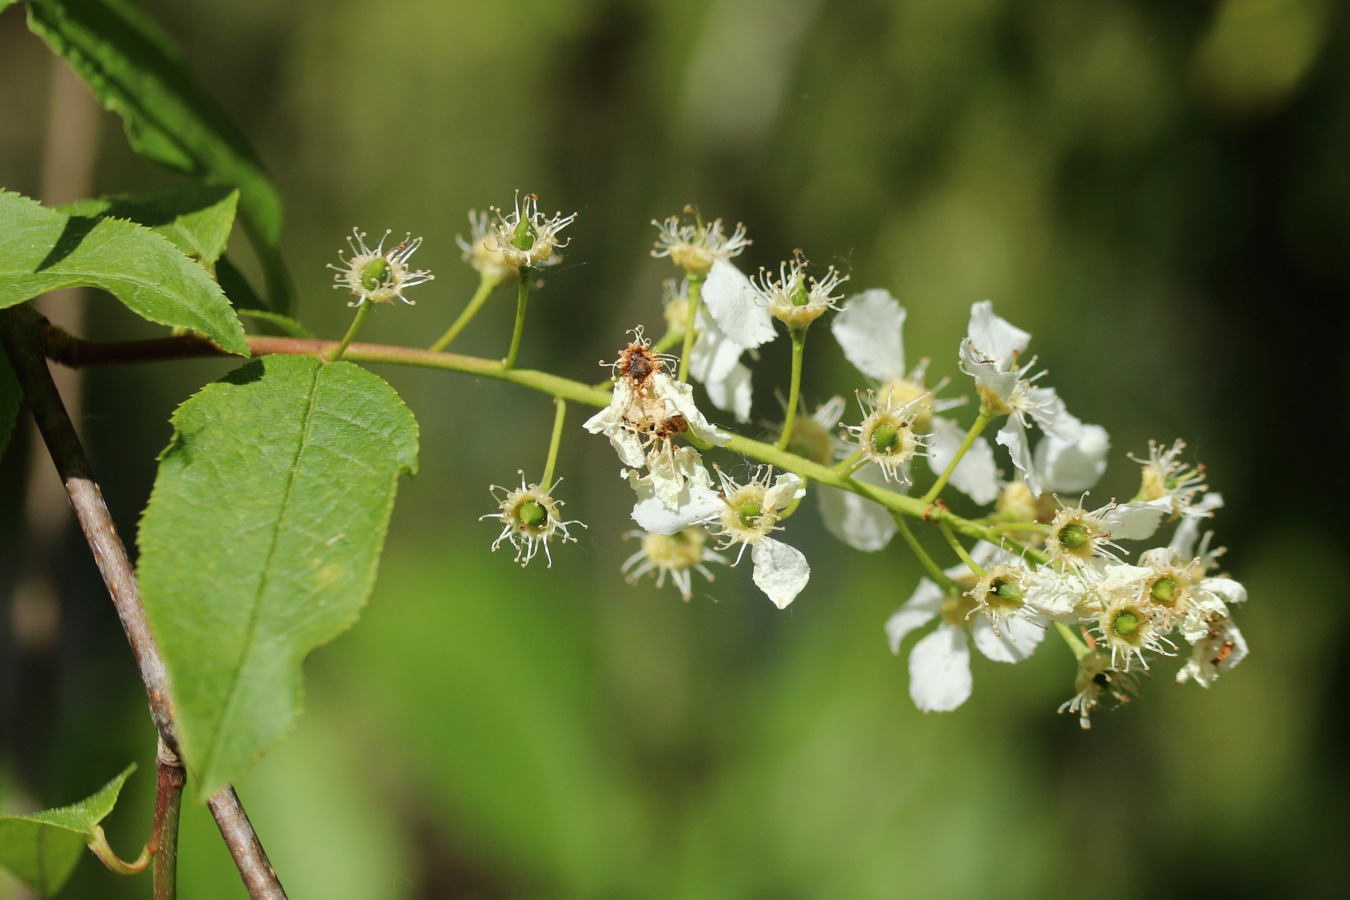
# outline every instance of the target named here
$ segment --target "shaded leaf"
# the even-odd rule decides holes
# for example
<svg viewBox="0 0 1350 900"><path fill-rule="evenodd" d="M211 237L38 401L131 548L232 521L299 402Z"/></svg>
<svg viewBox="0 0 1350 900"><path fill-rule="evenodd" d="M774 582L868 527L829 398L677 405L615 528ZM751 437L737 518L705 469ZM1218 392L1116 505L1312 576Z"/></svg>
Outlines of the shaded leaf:
<svg viewBox="0 0 1350 900"><path fill-rule="evenodd" d="M4 349L0 346L0 459L2 459L13 431L22 398L22 393L16 377L11 367Z"/></svg>
<svg viewBox="0 0 1350 900"><path fill-rule="evenodd" d="M210 272L224 252L232 229L239 195L236 189L221 186L192 184L144 194L94 198L58 207L56 211L71 216L125 219L149 228L169 240L183 253L198 260Z"/></svg>
<svg viewBox="0 0 1350 900"><path fill-rule="evenodd" d="M241 191L240 205L247 229L266 271L271 305L282 313L290 308L290 285L276 250L282 229L282 205L278 193L246 139L188 73L178 48L150 17L128 0L29 0L28 25L81 76L104 107L122 117L129 142L136 152L197 180L237 186Z"/></svg>
<svg viewBox="0 0 1350 900"><path fill-rule="evenodd" d="M303 324L287 316L262 310L248 309L239 311L240 316L272 325L287 336L304 339L312 339L316 337Z"/></svg>
<svg viewBox="0 0 1350 900"><path fill-rule="evenodd" d="M72 805L22 816L0 816L0 864L19 879L45 896L52 896L64 885L80 858L89 838L93 836L100 823L114 808L123 784L137 766L133 763L93 795Z"/></svg>
<svg viewBox="0 0 1350 900"><path fill-rule="evenodd" d="M7 225L0 233L0 308L12 306L48 291L75 286L93 286L108 291L139 315L153 322L199 330L231 353L249 353L243 329L222 291L206 271L149 228L118 219L71 216L45 208L37 202L9 192L0 192L0 219Z"/></svg>
<svg viewBox="0 0 1350 900"><path fill-rule="evenodd" d="M301 665L307 653L353 625L371 590L400 472L416 470L417 424L392 388L377 376L349 363L325 363L311 357L271 356L246 364L185 402L173 416L175 435L163 455L151 499L141 522L139 575L144 604L173 686L182 751L202 798L240 775L285 733L299 713L302 688Z"/></svg>

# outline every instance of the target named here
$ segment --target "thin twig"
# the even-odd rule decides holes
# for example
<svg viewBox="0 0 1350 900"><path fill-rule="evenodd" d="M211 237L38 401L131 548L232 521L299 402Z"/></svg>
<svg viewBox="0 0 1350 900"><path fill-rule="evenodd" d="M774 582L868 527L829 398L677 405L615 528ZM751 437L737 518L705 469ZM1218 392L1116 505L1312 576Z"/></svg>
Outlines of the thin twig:
<svg viewBox="0 0 1350 900"><path fill-rule="evenodd" d="M177 755L178 743L167 674L147 622L132 567L72 423L62 403L43 354L43 336L35 330L33 313L8 310L0 313L0 336L29 408L47 446L122 623L147 692L151 715L162 742ZM212 797L209 804L253 899L286 897L232 788L227 786Z"/></svg>
<svg viewBox="0 0 1350 900"><path fill-rule="evenodd" d="M227 784L209 798L208 804L251 897L255 900L285 900L286 895L279 882L264 850L233 787Z"/></svg>
<svg viewBox="0 0 1350 900"><path fill-rule="evenodd" d="M151 846L153 853L153 900L176 900L176 872L179 819L183 791L186 781L186 772L177 754L167 746L161 737L159 741L156 761L158 780Z"/></svg>

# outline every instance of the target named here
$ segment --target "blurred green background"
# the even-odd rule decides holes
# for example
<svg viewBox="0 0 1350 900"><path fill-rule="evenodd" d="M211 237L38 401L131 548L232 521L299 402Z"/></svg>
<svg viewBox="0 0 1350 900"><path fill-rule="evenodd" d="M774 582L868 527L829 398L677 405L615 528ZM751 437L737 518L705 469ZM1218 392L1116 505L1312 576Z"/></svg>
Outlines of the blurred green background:
<svg viewBox="0 0 1350 900"><path fill-rule="evenodd" d="M1072 657L1054 642L1016 669L974 658L975 695L955 714L922 716L910 703L905 659L888 654L881 626L919 577L900 544L871 556L834 544L808 509L785 535L812 560L811 586L781 613L750 584L748 564L699 586L694 601L621 580L629 502L610 449L571 416L559 466L567 513L591 525L546 568L490 553L489 486L539 474L552 415L547 397L464 377L382 368L422 423L421 473L402 486L378 586L360 625L310 658L304 718L238 788L289 892L294 898L593 897L1339 896L1345 890L1347 654L1344 521L1350 277L1350 45L1346 6L1333 0L820 2L809 0L402 2L148 2L203 82L255 143L287 201L286 248L307 324L336 337L351 315L325 269L352 226L426 236L414 261L437 275L409 307L377 309L364 339L424 345L444 329L476 285L455 244L470 208L508 205L516 188L538 193L546 210L579 211L564 263L533 297L521 364L597 382L635 323L659 330L661 282L674 268L648 256L656 219L692 204L750 229L743 269L774 266L795 248L849 272L849 288L889 287L909 309L906 350L963 386L955 361L971 302L983 299L1024 329L1071 411L1110 430L1115 451L1099 496L1130 495L1147 439L1185 438L1228 504L1215 521L1228 570L1251 590L1239 620L1253 655L1211 690L1170 684L1176 663L1161 661L1141 700L1080 728L1055 708L1071 694ZM0 618L0 806L32 809L85 797L133 758L142 764L108 830L125 856L149 833L154 738L129 652L84 548L69 530L58 558L60 631L34 642L16 612ZM89 372L81 422L104 489L126 534L133 534L175 406L226 365L203 361ZM62 115L51 56L13 8L0 17L0 185L34 196L70 187L49 181ZM182 897L239 898L245 893L203 807L184 813ZM8 595L30 550L21 524L28 449L18 440L0 467L0 588ZM98 113L93 192L122 193L174 182L129 152L115 117ZM824 333L808 347L806 398L813 404L861 385ZM455 346L490 357L505 353L513 304L503 291ZM88 860L65 892L70 897L148 897L148 879L118 880ZM781 415L772 388L786 384L785 340L755 364L757 426ZM84 332L100 338L154 333L103 298L93 298ZM0 899L21 896L0 875Z"/></svg>

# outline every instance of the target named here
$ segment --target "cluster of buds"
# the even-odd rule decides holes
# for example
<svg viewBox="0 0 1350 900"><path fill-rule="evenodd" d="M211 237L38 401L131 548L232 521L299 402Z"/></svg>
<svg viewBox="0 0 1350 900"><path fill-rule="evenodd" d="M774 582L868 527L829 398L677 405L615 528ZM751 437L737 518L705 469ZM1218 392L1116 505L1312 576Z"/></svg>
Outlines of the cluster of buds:
<svg viewBox="0 0 1350 900"><path fill-rule="evenodd" d="M885 289L866 290L846 299L835 291L848 279L831 267L812 277L802 253L751 280L732 261L750 244L743 226L704 221L690 210L660 222L653 256L670 259L684 275L664 288L666 332L654 345L640 325L612 363L609 400L583 427L608 439L620 463L619 476L630 487L641 546L621 566L630 582L653 574L657 588L671 582L687 602L695 593L694 575L713 581L712 565L738 565L749 547L755 583L781 610L809 585L810 567L803 552L779 538L806 496L809 482L828 531L856 550L875 553L889 546L906 517L937 522L960 563L944 570L907 529L906 543L930 573L883 628L896 654L910 634L933 626L909 648L910 694L922 711L953 711L972 695L971 642L989 659L1012 664L1029 657L1053 629L1077 660L1072 696L1061 705L1088 728L1093 711L1137 696L1139 677L1160 658L1186 654L1176 680L1209 686L1248 654L1232 613L1247 597L1241 584L1217 570L1222 551L1201 527L1223 503L1208 487L1204 467L1185 462L1185 444L1149 445L1136 497L1089 508L1083 501L1105 472L1110 441L1105 429L1074 417L1027 352L1031 335L996 315L989 300L973 304L967 331L953 357L970 382L976 421L964 426L952 414L970 398L946 395L948 380L927 386L928 358L908 367L903 342L906 311ZM535 195L518 196L512 212L470 216L473 236L460 245L489 290L511 277L558 262L559 233L575 216L541 216ZM547 465L541 481L502 491L489 518L502 526L492 549L510 541L522 566L542 551L551 564L550 542L573 541L551 478L565 411L560 401ZM778 334L781 322L793 342L793 367L785 417L773 445L734 436L711 422L698 407L696 385L714 407L748 423L753 401L751 359ZM827 313L836 346L866 381L856 390L861 418L845 422L848 403L834 395L810 413L800 398L801 357L808 328ZM367 250L359 234L337 280L365 303L387 302L430 276L405 265L420 240ZM764 461L739 479L704 459L720 447ZM987 512L959 519L941 499L948 487ZM515 362L528 287L522 279L516 333L504 369ZM452 338L487 296L483 291L435 350ZM921 498L907 496L917 479L929 482ZM982 432L997 423L993 442Z"/></svg>

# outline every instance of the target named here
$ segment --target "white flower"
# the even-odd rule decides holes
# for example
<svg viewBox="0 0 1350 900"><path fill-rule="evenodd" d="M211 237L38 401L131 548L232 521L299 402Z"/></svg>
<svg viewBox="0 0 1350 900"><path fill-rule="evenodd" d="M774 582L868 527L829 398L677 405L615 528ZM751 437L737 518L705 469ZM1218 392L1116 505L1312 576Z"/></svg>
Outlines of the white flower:
<svg viewBox="0 0 1350 900"><path fill-rule="evenodd" d="M730 437L718 431L705 419L694 404L691 386L670 377L664 370L670 360L651 351L650 344L637 329L633 340L613 365L616 380L609 405L591 417L584 425L589 432L607 436L624 466L650 469L648 478L656 496L673 509L693 468L703 472L699 456L692 448L676 448L674 437L688 431L715 445L724 445Z"/></svg>
<svg viewBox="0 0 1350 900"><path fill-rule="evenodd" d="M551 568L549 542L555 538L563 542L577 540L568 533L568 525L585 525L577 520L563 521L559 511L564 504L554 499L551 494L558 482L548 487L526 483L522 471L520 489L509 489L493 485L489 490L507 492L498 501L498 511L482 516L480 520L495 519L502 523L502 531L490 547L494 552L504 540L509 540L516 549L515 561L525 567L542 546Z"/></svg>
<svg viewBox="0 0 1350 900"><path fill-rule="evenodd" d="M1015 466L1021 472L1033 494L1039 497L1041 486L1034 466L1026 432L1031 419L1046 433L1068 442L1076 442L1083 424L1067 412L1053 389L1036 387L1033 383L1046 373L1031 374L1035 360L1019 367L1019 360L1031 336L995 315L990 300L973 304L967 337L962 341L960 352L962 370L975 379L982 406L995 415L1007 415L1008 419L997 435L996 442L1008 448Z"/></svg>
<svg viewBox="0 0 1350 900"><path fill-rule="evenodd" d="M517 191L513 212L509 214L494 208L498 221L494 224L495 243L507 263L519 269L551 266L561 261L561 256L555 251L566 246L568 241L559 241L558 233L576 219L576 213L564 217L560 212L550 218L539 212L537 194L526 194L523 201Z"/></svg>
<svg viewBox="0 0 1350 900"><path fill-rule="evenodd" d="M634 583L649 572L656 571L656 587L661 589L668 574L680 591L683 599L687 602L692 598L692 573L696 572L711 582L715 578L705 563L727 564L727 559L707 548L708 534L704 528L689 528L671 535L655 534L638 531L629 532L628 536L642 538L642 549L623 562L622 571L628 581Z"/></svg>
<svg viewBox="0 0 1350 900"><path fill-rule="evenodd" d="M926 402L926 394L901 405L894 404L889 395L879 401L870 398L865 402L860 394L858 399L866 415L861 425L846 427L857 439L864 460L875 464L881 469L886 482L896 481L903 485L909 485L908 462L925 449L924 438L914 432L919 407Z"/></svg>
<svg viewBox="0 0 1350 900"><path fill-rule="evenodd" d="M686 271L691 277L706 278L715 262L727 260L739 254L752 242L747 239L745 227L739 222L731 234L724 234L721 218L706 224L696 216L694 222L683 222L680 216L671 216L663 222L651 221L660 231L652 257L669 257L673 263ZM686 214L694 212L691 207L686 207Z"/></svg>
<svg viewBox="0 0 1350 900"><path fill-rule="evenodd" d="M353 228L353 235L347 239L353 256L345 259L340 249L343 266L327 265L336 271L334 289L346 289L357 299L348 306L360 306L366 303L383 304L398 299L410 305L415 303L402 294L408 288L435 279L428 271L413 271L406 265L410 257L421 245L423 238L412 239L409 233L400 243L386 251L383 246L392 232L387 230L373 250L364 244L365 233Z"/></svg>
<svg viewBox="0 0 1350 900"><path fill-rule="evenodd" d="M769 536L771 532L782 529L777 523L789 505L805 496L803 479L792 473L779 474L771 486L768 480L772 470L761 468L750 481L743 485L738 484L724 473L720 473L723 488L717 535L722 539L721 550L739 542L741 546L733 566L739 563L746 547L750 547L754 566L753 580L780 609L785 608L807 584L811 570L802 552Z"/></svg>
<svg viewBox="0 0 1350 900"><path fill-rule="evenodd" d="M928 361L923 361L911 371L907 370L902 335L907 310L885 289L871 289L850 298L831 324L831 329L849 361L864 374L878 383L877 394L903 405L916 398L927 397L919 406L914 428L920 432L932 432L928 455L930 466L937 475L944 471L965 437L966 430L952 420L934 414L963 404L963 399L937 400L922 384ZM948 482L980 504L991 503L999 494L999 483L991 446L980 437L970 448Z"/></svg>
<svg viewBox="0 0 1350 900"><path fill-rule="evenodd" d="M966 630L984 656L994 661L1012 663L1028 658L1044 636L1044 628L1025 618L1009 618L997 633L986 616L972 614L976 607L975 601L960 592L948 593L931 580L922 578L912 597L887 622L885 628L892 652L898 654L903 640L912 631L938 618L938 626L914 645L909 658L910 694L917 707L925 712L943 712L957 709L970 696L973 684ZM991 544L981 543L970 553L978 564L989 560L997 550ZM970 583L970 573L963 565L945 571L950 577Z"/></svg>
<svg viewBox="0 0 1350 900"><path fill-rule="evenodd" d="M1147 502L1167 501L1164 505L1171 514L1204 517L1212 515L1212 510L1203 504L1203 495L1207 490L1204 465L1190 466L1182 462L1180 456L1186 445L1182 440L1176 440L1171 447L1165 448L1153 441L1149 441L1149 457L1145 460L1130 457L1142 465L1140 493L1137 500Z"/></svg>
<svg viewBox="0 0 1350 900"><path fill-rule="evenodd" d="M1116 563L1105 566L1102 576L1093 582L1101 599L1101 611L1096 615L1095 629L1098 644L1110 650L1112 668L1128 671L1135 658L1147 670L1146 652L1173 655L1167 648L1176 646L1165 636L1168 620L1148 600L1146 594L1152 574L1149 568Z"/></svg>
<svg viewBox="0 0 1350 900"><path fill-rule="evenodd" d="M836 309L833 290L849 277L840 275L831 265L821 279L805 275L808 262L798 251L791 263L781 262L778 279L774 280L769 272L762 269L759 275L759 283L756 288L772 316L783 322L792 330L797 331L807 327L828 309Z"/></svg>
<svg viewBox="0 0 1350 900"><path fill-rule="evenodd" d="M1194 680L1203 687L1211 686L1220 673L1226 672L1243 660L1248 653L1247 643L1231 618L1216 617L1204 635L1195 641L1191 657L1179 672L1176 679L1179 684Z"/></svg>
<svg viewBox="0 0 1350 900"><path fill-rule="evenodd" d="M491 228L489 213L472 210L468 214L471 226L470 238L466 240L457 234L456 241L462 251L462 258L484 277L496 282L501 282L516 276L518 272L517 268L508 262L498 246L496 232Z"/></svg>
<svg viewBox="0 0 1350 900"><path fill-rule="evenodd" d="M1154 534L1166 511L1154 505L1138 503L1118 504L1113 502L1092 511L1077 506L1061 508L1050 523L1044 547L1052 560L1080 570L1118 559L1117 551L1124 552L1115 539L1142 540Z"/></svg>

